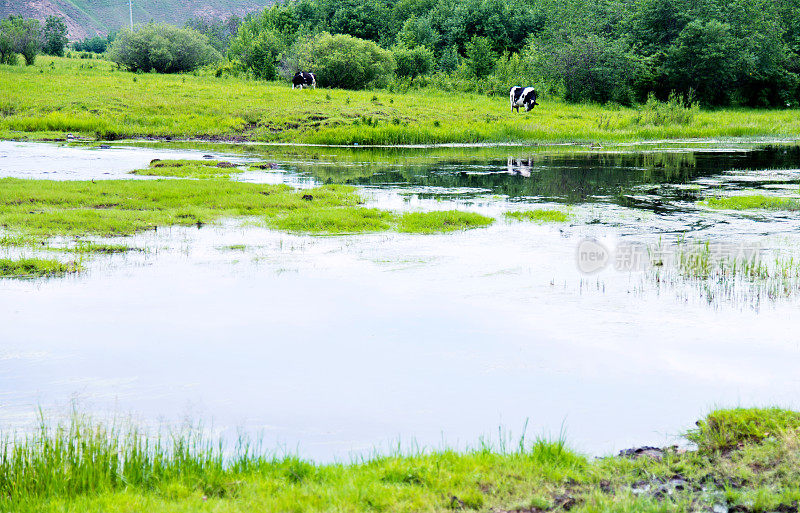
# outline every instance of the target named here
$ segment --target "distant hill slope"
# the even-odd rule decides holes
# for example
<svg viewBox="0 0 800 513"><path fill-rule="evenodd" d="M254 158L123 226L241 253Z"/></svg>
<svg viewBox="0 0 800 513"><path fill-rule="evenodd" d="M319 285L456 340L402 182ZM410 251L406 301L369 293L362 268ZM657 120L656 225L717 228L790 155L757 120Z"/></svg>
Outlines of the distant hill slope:
<svg viewBox="0 0 800 513"><path fill-rule="evenodd" d="M0 17L4 18L12 14L43 20L51 14L63 17L69 30L69 40L76 40L97 35L104 35L109 32L129 25L129 7L128 0L0 0ZM260 8L268 4L271 0L133 0L133 23L154 22L166 22L182 25L187 19L198 16L209 18L223 18L233 14L242 15Z"/></svg>

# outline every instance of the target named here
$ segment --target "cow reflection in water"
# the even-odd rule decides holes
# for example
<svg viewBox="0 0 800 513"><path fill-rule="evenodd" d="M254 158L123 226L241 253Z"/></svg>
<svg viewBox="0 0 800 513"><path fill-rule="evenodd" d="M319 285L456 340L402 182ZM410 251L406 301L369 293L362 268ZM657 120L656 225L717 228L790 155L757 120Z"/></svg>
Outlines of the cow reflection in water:
<svg viewBox="0 0 800 513"><path fill-rule="evenodd" d="M532 169L532 158L524 159L516 159L512 157L508 157L507 164L507 173L513 175L518 175L524 177L530 177Z"/></svg>

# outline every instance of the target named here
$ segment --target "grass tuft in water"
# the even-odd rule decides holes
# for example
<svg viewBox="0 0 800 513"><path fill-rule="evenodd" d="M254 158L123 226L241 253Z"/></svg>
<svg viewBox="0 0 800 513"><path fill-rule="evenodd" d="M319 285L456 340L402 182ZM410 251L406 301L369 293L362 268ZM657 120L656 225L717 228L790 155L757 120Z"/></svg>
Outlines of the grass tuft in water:
<svg viewBox="0 0 800 513"><path fill-rule="evenodd" d="M446 211L418 212L406 213L400 216L398 226L399 232L427 234L441 232L446 232L483 227L491 225L495 219L477 213L453 210Z"/></svg>
<svg viewBox="0 0 800 513"><path fill-rule="evenodd" d="M800 210L800 200L791 198L785 198L761 195L745 195L738 196L707 198L699 203L714 209L725 210L754 210L758 209L769 210L787 210L791 211Z"/></svg>
<svg viewBox="0 0 800 513"><path fill-rule="evenodd" d="M145 176L154 176L180 178L210 179L219 178L229 179L232 174L243 173L242 169L228 162L223 161L205 160L153 160L148 168L130 171L130 174Z"/></svg>
<svg viewBox="0 0 800 513"><path fill-rule="evenodd" d="M270 227L286 231L319 234L346 234L385 231L391 229L395 220L395 215L390 212L372 208L352 207L345 208L331 208L296 210L267 219L267 223Z"/></svg>
<svg viewBox="0 0 800 513"><path fill-rule="evenodd" d="M60 276L71 273L77 272L83 268L78 262L65 263L52 259L28 258L21 258L19 259L0 259L0 278L34 278Z"/></svg>
<svg viewBox="0 0 800 513"><path fill-rule="evenodd" d="M547 222L565 222L569 219L569 215L566 213L558 210L538 209L532 209L534 210L516 211L506 212L505 215L508 218L520 221L529 221L542 223Z"/></svg>

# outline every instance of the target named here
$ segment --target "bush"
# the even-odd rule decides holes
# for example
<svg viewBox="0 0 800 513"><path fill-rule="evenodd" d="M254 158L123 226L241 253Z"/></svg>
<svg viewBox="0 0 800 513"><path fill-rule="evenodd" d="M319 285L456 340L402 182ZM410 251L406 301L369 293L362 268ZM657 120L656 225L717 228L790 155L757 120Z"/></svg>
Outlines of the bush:
<svg viewBox="0 0 800 513"><path fill-rule="evenodd" d="M67 43L67 27L62 18L55 16L48 16L46 20L43 32L43 53L55 56L63 56L65 47Z"/></svg>
<svg viewBox="0 0 800 513"><path fill-rule="evenodd" d="M342 34L332 35L324 31L313 38L296 43L281 62L281 71L284 76L290 76L296 71L310 71L316 74L318 83L322 86L349 89L362 89L368 87L380 87L386 85L394 73L396 64L391 52L383 49L373 42Z"/></svg>
<svg viewBox="0 0 800 513"><path fill-rule="evenodd" d="M665 102L658 101L653 93L649 94L647 102L638 108L636 116L633 118L632 123L638 125L648 125L661 126L677 124L686 126L691 123L699 109L696 103L693 102L691 94L686 98L674 92L670 94L669 99Z"/></svg>
<svg viewBox="0 0 800 513"><path fill-rule="evenodd" d="M408 77L412 80L417 77L423 75L427 75L433 69L434 63L434 55L432 51L424 46L417 46L413 48L409 48L405 46L396 46L392 51L396 64L396 73L398 77L404 78Z"/></svg>
<svg viewBox="0 0 800 513"><path fill-rule="evenodd" d="M86 38L81 41L77 41L72 45L74 50L81 52L104 53L109 45L114 39L114 34L110 34L106 37L98 36L90 38Z"/></svg>
<svg viewBox="0 0 800 513"><path fill-rule="evenodd" d="M123 29L109 48L109 58L130 71L139 71L148 72L152 70L161 73L172 73L189 71L221 59L220 54L209 45L207 37L191 29L184 29L165 24L150 24L138 27L135 32Z"/></svg>

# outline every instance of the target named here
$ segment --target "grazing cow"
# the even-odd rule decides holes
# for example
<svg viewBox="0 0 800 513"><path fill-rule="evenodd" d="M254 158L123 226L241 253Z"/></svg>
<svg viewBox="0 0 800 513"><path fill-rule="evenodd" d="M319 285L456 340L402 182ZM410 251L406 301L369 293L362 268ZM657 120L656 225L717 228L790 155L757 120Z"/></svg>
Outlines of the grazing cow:
<svg viewBox="0 0 800 513"><path fill-rule="evenodd" d="M512 113L515 108L518 113L520 106L525 106L526 112L530 111L534 107L539 104L536 102L538 95L533 87L528 87L512 86L509 92L510 102Z"/></svg>
<svg viewBox="0 0 800 513"><path fill-rule="evenodd" d="M293 88L298 87L301 89L308 86L315 88L316 84L316 78L314 73L306 72L297 72L294 76L292 80Z"/></svg>

